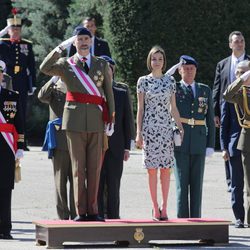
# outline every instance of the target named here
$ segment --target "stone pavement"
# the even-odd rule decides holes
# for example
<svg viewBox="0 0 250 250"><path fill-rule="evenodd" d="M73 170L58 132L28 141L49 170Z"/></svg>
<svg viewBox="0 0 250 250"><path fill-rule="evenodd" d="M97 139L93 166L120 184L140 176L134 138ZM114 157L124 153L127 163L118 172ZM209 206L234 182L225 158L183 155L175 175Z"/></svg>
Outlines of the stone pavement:
<svg viewBox="0 0 250 250"><path fill-rule="evenodd" d="M51 161L47 159L47 152L41 152L41 147L31 147L31 152L25 152L25 157L22 161L22 181L16 184L15 190L13 191L12 206L12 213L13 227L12 234L15 239L11 241L0 240L0 250L44 250L45 246L35 246L35 228L31 221L38 220L57 218L55 207L54 187L52 167ZM145 170L141 168L141 156L140 151L133 151L130 159L125 165L122 179L121 190L121 218L142 219L151 217L151 205L147 183L147 174ZM205 172L203 194L203 217L218 218L234 221L233 214L230 205L230 195L227 191L225 180L224 165L220 154L218 151L214 156L207 159ZM230 237L230 244L225 246L206 246L201 247L193 245L165 245L159 249L193 249L197 248L210 249L250 249L250 228L236 229L231 225L229 229ZM176 218L175 189L175 183L174 176L172 173L168 209L169 218Z"/></svg>

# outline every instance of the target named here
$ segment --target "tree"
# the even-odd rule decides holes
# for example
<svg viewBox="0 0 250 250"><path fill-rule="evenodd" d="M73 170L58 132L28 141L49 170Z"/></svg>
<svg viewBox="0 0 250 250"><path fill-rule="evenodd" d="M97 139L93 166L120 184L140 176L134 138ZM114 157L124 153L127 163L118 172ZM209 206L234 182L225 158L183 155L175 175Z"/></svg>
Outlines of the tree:
<svg viewBox="0 0 250 250"><path fill-rule="evenodd" d="M0 30L4 28L6 25L7 24L6 21L7 18L11 12L11 0L3 0L1 1L0 16Z"/></svg>
<svg viewBox="0 0 250 250"><path fill-rule="evenodd" d="M33 42L33 49L35 54L37 69L48 52L50 51L64 40L65 32L67 28L67 24L66 19L68 15L67 8L71 0L23 0L21 1L16 1L13 5L18 8L23 20L23 36ZM40 103L37 98L37 91L32 98L28 108L29 114L27 121L27 132L28 138L43 138L44 132L48 118L48 107L45 105ZM37 70L37 81L36 85L39 89L49 78L41 73Z"/></svg>

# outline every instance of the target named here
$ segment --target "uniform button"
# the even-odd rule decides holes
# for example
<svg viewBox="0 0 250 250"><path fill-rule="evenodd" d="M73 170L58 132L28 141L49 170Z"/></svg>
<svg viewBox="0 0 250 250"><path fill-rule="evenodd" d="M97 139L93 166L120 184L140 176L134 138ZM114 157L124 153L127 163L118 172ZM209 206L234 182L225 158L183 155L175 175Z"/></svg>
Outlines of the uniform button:
<svg viewBox="0 0 250 250"><path fill-rule="evenodd" d="M191 127L192 128L194 128L193 124Z"/></svg>
<svg viewBox="0 0 250 250"><path fill-rule="evenodd" d="M194 113L193 109L191 112L192 113Z"/></svg>
<svg viewBox="0 0 250 250"><path fill-rule="evenodd" d="M194 103L192 103L192 106L194 106Z"/></svg>
<svg viewBox="0 0 250 250"><path fill-rule="evenodd" d="M18 64L18 61L16 61L16 64Z"/></svg>
<svg viewBox="0 0 250 250"><path fill-rule="evenodd" d="M18 56L15 58L18 59Z"/></svg>

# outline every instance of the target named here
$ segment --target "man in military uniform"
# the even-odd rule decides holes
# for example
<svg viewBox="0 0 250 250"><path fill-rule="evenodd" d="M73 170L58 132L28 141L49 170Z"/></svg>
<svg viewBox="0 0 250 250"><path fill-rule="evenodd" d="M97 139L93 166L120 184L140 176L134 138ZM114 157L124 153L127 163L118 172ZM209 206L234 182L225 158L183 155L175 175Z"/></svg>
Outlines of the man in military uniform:
<svg viewBox="0 0 250 250"><path fill-rule="evenodd" d="M11 221L11 198L12 190L14 187L15 161L23 157L23 144L24 140L23 129L23 122L21 112L21 108L19 98L19 96L16 92L8 90L2 87L1 86L1 82L3 78L3 69L0 64L0 153L1 158L0 171L0 239L13 239L10 233L12 228Z"/></svg>
<svg viewBox="0 0 250 250"><path fill-rule="evenodd" d="M82 22L82 26L78 26L76 29L83 26L84 27L88 29L91 33L92 37L91 49L90 50L91 54L97 56L105 55L110 57L111 55L108 43L104 40L96 36L97 26L96 28L96 23L95 19L91 17L86 17ZM76 52L75 46L71 45L69 49L68 56L71 56L75 54Z"/></svg>
<svg viewBox="0 0 250 250"><path fill-rule="evenodd" d="M53 163L55 185L56 191L56 204L57 212L59 219L66 220L70 218L73 219L76 217L73 189L73 183L71 162L67 144L66 134L65 131L61 130L61 125L63 112L66 96L66 86L58 77L54 76L41 88L38 94L38 97L40 101L49 105L49 122L47 126L46 133L44 148L49 151L49 158L51 158ZM69 201L69 208L68 205L68 199L67 184L68 180L70 184ZM55 145L51 142L55 141Z"/></svg>
<svg viewBox="0 0 250 250"><path fill-rule="evenodd" d="M109 73L109 66L105 60L91 56L90 52L91 40L91 33L85 28L79 28L76 33L76 36L69 39L62 43L51 52L45 59L40 67L41 71L46 74L51 76L55 75L60 76L62 81L66 84L67 88L66 103L64 107L62 126L66 131L73 172L74 192L75 203L78 216L77 216L74 221L94 220L104 220L98 216L98 210L97 199L99 183L103 152L104 125L107 125L106 134L111 135L113 131L114 101L111 80ZM76 47L77 53L73 56L69 58L60 58L60 53L73 42Z"/></svg>
<svg viewBox="0 0 250 250"><path fill-rule="evenodd" d="M244 72L241 76L230 85L227 88L223 95L224 99L228 102L235 103L236 112L237 114L239 123L242 128L237 147L237 149L241 150L242 154L242 159L244 175L245 186L246 192L246 217L248 226L250 226L250 145L250 86L250 62L245 60L245 61L240 62L238 67Z"/></svg>
<svg viewBox="0 0 250 250"><path fill-rule="evenodd" d="M103 163L101 173L98 197L98 201L99 215L103 217L105 213L108 219L120 219L120 183L122 175L123 169L123 161L127 161L130 155L129 155L132 131L132 116L133 116L129 100L129 96L128 87L126 84L115 82L114 78L113 80L113 90L115 102L115 107L116 113L115 120L114 133L109 137L108 144L108 148L105 154ZM110 68L112 69L111 76L113 78L115 72L115 62L110 57L106 56L102 56L109 64ZM105 209L105 201L107 201L106 212Z"/></svg>
<svg viewBox="0 0 250 250"><path fill-rule="evenodd" d="M181 81L176 84L176 99L177 107L179 111L184 130L184 137L181 146L176 146L174 151L175 153L176 165L174 169L176 181L177 207L177 214L178 218L197 218L201 217L202 190L204 170L205 160L205 156L212 155L215 142L215 136L214 115L211 91L209 87L201 83L196 82L195 79L197 68L197 63L195 59L189 56L184 55L180 57L183 62L179 69L179 73L181 76Z"/></svg>
<svg viewBox="0 0 250 250"><path fill-rule="evenodd" d="M26 110L28 93L33 93L33 85L36 80L35 63L33 51L31 42L21 37L21 19L15 16L6 20L9 27L8 32L10 38L0 38L0 59L4 61L6 64L7 69L6 73L12 77L12 81L13 89L14 90L19 92L22 108L23 120L26 121Z"/></svg>

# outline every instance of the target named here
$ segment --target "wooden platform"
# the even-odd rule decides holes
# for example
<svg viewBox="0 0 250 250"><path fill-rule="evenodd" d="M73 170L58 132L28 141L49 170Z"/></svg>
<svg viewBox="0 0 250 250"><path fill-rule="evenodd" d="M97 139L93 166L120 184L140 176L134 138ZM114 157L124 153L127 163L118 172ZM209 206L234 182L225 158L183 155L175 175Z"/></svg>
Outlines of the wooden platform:
<svg viewBox="0 0 250 250"><path fill-rule="evenodd" d="M190 240L200 242L207 242L217 244L227 244L229 240L229 225L232 221L228 221L216 219L176 219L159 222L155 222L151 220L107 220L104 222L80 222L57 220L52 220L34 221L33 223L36 227L36 239L37 245L47 245L48 248L62 248L67 245L98 245L107 246L112 245L134 247L147 247L153 244L157 241L176 240Z"/></svg>

